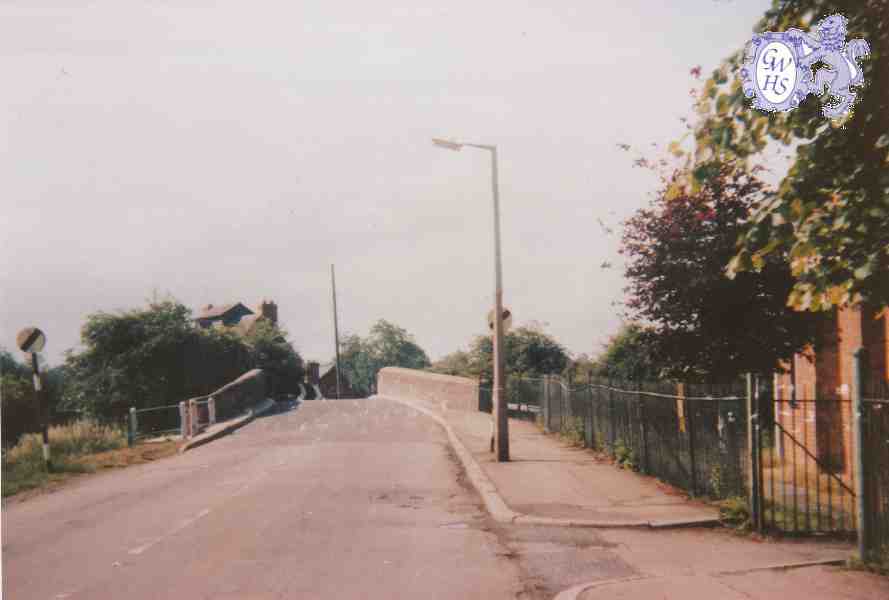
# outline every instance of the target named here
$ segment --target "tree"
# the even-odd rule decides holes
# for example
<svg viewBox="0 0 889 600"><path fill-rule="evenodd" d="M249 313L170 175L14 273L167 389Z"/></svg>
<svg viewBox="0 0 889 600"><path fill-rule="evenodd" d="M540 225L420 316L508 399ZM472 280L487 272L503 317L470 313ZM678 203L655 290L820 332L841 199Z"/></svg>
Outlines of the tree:
<svg viewBox="0 0 889 600"><path fill-rule="evenodd" d="M298 393L299 385L304 375L303 360L287 339L287 333L278 325L267 320L258 320L243 338L249 347L251 360L255 367L263 369L269 376L272 383L273 393Z"/></svg>
<svg viewBox="0 0 889 600"><path fill-rule="evenodd" d="M840 121L830 121L823 116L821 106L828 98L808 96L794 112L766 114L750 108L742 90L743 48L725 60L705 83L697 108L701 118L695 129L696 152L687 183L697 185L710 174L705 164L712 159L748 161L757 160L761 152L776 141L784 145L797 144L796 155L774 198L762 205L743 230L737 252L728 268L731 275L764 269L769 255L787 258L795 280L787 302L796 309L816 311L866 300L877 306L889 306L889 3L885 0L800 0L792 3L775 0L756 27L756 31L783 31L791 27L807 30L824 17L837 12L848 17L848 38L863 38L869 43L872 55L861 62L866 85L857 91L859 99L851 115Z"/></svg>
<svg viewBox="0 0 889 600"><path fill-rule="evenodd" d="M644 327L637 323L625 323L616 334L609 339L602 354L597 358L593 374L598 377L621 381L654 381L660 379L665 367L658 358L656 334L653 327Z"/></svg>
<svg viewBox="0 0 889 600"><path fill-rule="evenodd" d="M640 210L625 224L621 251L627 258L626 277L629 281L627 306L633 320L651 324L658 353L672 377L728 380L745 371L769 373L778 367L779 360L788 358L812 340L814 328L813 315L796 312L786 306L785 300L794 283L787 264L778 257L763 258L761 271L742 273L733 280L724 277L724 266L734 254L735 243L749 214L771 198L761 181L745 170L724 164L712 166L714 170L697 192L670 196L668 185L647 209Z"/></svg>
<svg viewBox="0 0 889 600"><path fill-rule="evenodd" d="M538 377L545 374L559 374L565 369L569 361L568 353L554 338L538 327L519 327L504 336L506 370L508 375L531 377ZM471 357L471 375L486 381L493 381L493 344L490 336L478 336L473 342L469 353Z"/></svg>
<svg viewBox="0 0 889 600"><path fill-rule="evenodd" d="M585 353L582 353L578 356L569 358L568 364L562 372L562 376L566 378L570 381L585 381L597 375L599 367L598 363Z"/></svg>
<svg viewBox="0 0 889 600"><path fill-rule="evenodd" d="M472 357L470 353L462 350L458 350L443 357L432 364L429 370L436 373L458 376L468 377L472 377L473 368Z"/></svg>
<svg viewBox="0 0 889 600"><path fill-rule="evenodd" d="M380 369L390 366L418 369L424 369L430 367L430 361L424 350L416 343L414 337L401 327L381 319L374 324L367 339L354 334L345 336L340 345L340 368L354 389L360 393L369 394L376 390L376 377Z"/></svg>
<svg viewBox="0 0 889 600"><path fill-rule="evenodd" d="M81 332L83 351L76 353L69 352L65 362L66 378L64 401L67 407L82 409L99 418L109 420L121 418L130 406L141 408L175 404L190 397L207 394L237 377L253 366L249 348L235 333L227 330L196 328L192 323L189 309L172 299L150 304L147 308L115 313L100 312L89 316Z"/></svg>

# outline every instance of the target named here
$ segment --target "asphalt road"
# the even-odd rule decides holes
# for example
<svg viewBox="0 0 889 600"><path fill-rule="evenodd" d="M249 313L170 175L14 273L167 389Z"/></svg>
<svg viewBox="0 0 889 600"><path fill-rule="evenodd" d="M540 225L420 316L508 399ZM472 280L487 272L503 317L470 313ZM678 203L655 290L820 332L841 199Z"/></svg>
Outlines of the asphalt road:
<svg viewBox="0 0 889 600"><path fill-rule="evenodd" d="M429 419L400 404L378 399L366 401L310 401L293 410L260 418L234 434L184 454L149 464L86 478L56 492L5 505L2 517L3 597L17 599L76 600L172 598L259 600L285 598L514 598L523 594L519 566L489 527L476 495L462 481L443 432Z"/></svg>

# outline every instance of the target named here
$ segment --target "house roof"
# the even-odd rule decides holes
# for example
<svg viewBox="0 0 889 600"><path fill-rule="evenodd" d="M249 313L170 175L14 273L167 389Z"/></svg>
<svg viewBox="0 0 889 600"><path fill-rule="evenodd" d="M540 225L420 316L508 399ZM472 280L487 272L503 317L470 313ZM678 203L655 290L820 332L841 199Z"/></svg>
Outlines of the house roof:
<svg viewBox="0 0 889 600"><path fill-rule="evenodd" d="M202 308L200 312L195 318L198 319L211 319L220 317L239 307L244 311L244 314L254 314L253 311L248 308L240 302L230 304L215 306L211 304Z"/></svg>
<svg viewBox="0 0 889 600"><path fill-rule="evenodd" d="M334 370L336 366L336 362L330 362L319 365L319 377L322 377Z"/></svg>

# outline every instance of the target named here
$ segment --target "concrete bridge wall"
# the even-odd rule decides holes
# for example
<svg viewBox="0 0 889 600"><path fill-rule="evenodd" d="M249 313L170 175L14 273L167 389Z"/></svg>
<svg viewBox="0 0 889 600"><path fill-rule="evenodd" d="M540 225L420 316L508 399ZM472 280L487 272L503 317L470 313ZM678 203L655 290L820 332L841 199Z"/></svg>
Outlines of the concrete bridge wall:
<svg viewBox="0 0 889 600"><path fill-rule="evenodd" d="M478 411L478 381L468 378L430 373L425 371L393 367L387 367L379 371L377 378L377 393L382 396L411 398L423 401L443 410L455 410Z"/></svg>

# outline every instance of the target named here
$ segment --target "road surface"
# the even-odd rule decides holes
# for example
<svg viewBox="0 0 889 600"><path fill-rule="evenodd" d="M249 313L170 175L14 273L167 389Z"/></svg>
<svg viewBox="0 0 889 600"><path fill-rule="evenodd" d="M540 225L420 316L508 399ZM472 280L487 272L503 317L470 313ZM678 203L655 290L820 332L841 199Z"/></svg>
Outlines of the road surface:
<svg viewBox="0 0 889 600"><path fill-rule="evenodd" d="M490 530L477 496L463 484L443 432L432 421L402 405L379 399L367 401L309 401L293 410L260 418L232 435L179 456L83 479L64 489L20 502L10 501L3 507L3 597L18 599L77 600L173 598L259 600L285 598L513 598L521 594L519 566Z"/></svg>

